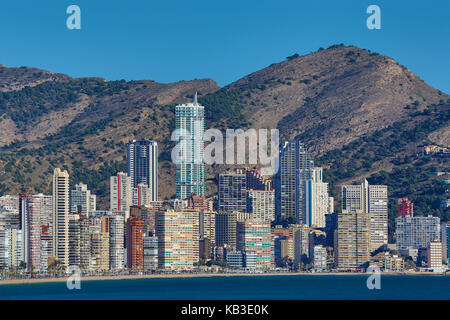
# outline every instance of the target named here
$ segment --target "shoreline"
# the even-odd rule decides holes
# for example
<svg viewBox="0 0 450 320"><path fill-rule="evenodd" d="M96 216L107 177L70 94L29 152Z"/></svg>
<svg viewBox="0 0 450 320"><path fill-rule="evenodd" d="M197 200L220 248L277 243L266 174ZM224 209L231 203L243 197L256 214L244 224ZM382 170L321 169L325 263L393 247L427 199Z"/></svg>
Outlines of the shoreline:
<svg viewBox="0 0 450 320"><path fill-rule="evenodd" d="M89 276L81 277L81 281L107 281L128 280L151 279L189 278L225 277L232 277L247 276L251 277L272 276L349 276L368 276L372 273L360 273L338 272L336 273L260 273L256 274L242 273L214 273L210 274L206 273L202 274L162 274L140 275L103 276ZM69 277L63 277L59 278L45 278L23 279L0 280L0 286L5 285L28 284L45 283L66 282ZM427 276L442 276L446 274L442 273L420 272L391 273L386 272L382 272L381 275L402 276L429 275Z"/></svg>

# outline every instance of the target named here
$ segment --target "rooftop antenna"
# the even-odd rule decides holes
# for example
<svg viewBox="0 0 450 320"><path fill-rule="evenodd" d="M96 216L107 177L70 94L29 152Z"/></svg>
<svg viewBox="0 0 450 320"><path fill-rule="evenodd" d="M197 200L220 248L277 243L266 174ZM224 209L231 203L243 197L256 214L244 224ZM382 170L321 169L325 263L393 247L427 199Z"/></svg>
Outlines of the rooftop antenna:
<svg viewBox="0 0 450 320"><path fill-rule="evenodd" d="M196 92L194 96L194 102L193 100L194 105L198 105L197 92Z"/></svg>

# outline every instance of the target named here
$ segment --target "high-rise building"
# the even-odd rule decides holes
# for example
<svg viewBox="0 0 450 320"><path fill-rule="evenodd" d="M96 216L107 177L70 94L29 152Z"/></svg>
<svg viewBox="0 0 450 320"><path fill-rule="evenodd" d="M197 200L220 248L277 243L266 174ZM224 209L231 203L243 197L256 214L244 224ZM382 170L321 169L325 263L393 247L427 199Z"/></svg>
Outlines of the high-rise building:
<svg viewBox="0 0 450 320"><path fill-rule="evenodd" d="M80 215L78 222L79 223L80 241L79 245L80 247L80 268L85 271L90 268L91 246L90 223L90 219L84 215Z"/></svg>
<svg viewBox="0 0 450 320"><path fill-rule="evenodd" d="M109 234L105 232L101 232L100 230L95 230L91 232L90 243L91 241L91 252L90 269L100 271L106 271L110 269L110 264L109 251L110 253L109 245L110 241L109 240Z"/></svg>
<svg viewBox="0 0 450 320"><path fill-rule="evenodd" d="M347 211L359 210L370 215L371 224L370 228L371 232L370 241L371 252L372 252L385 245L388 243L388 193L386 185L369 185L368 181L366 179L359 185L346 185L342 186L342 210L349 210Z"/></svg>
<svg viewBox="0 0 450 320"><path fill-rule="evenodd" d="M450 257L450 223L446 222L441 224L441 233L442 253L442 257L444 262L447 263Z"/></svg>
<svg viewBox="0 0 450 320"><path fill-rule="evenodd" d="M158 146L157 142L150 140L132 140L127 146L127 165L128 175L130 178L132 188L137 188L141 183L147 186L149 190L149 195L150 201L158 201Z"/></svg>
<svg viewBox="0 0 450 320"><path fill-rule="evenodd" d="M143 269L144 258L143 255L143 235L144 221L140 218L132 215L127 221L127 235L126 239L127 257L127 267L135 271L142 271Z"/></svg>
<svg viewBox="0 0 450 320"><path fill-rule="evenodd" d="M412 217L413 215L413 203L407 198L399 198L398 201L398 217L405 217L407 216Z"/></svg>
<svg viewBox="0 0 450 320"><path fill-rule="evenodd" d="M115 213L109 217L109 246L110 270L119 270L124 268L124 226L125 218L122 213Z"/></svg>
<svg viewBox="0 0 450 320"><path fill-rule="evenodd" d="M2 268L18 267L24 258L23 253L23 231L16 226L12 226L5 228L0 228L0 265Z"/></svg>
<svg viewBox="0 0 450 320"><path fill-rule="evenodd" d="M169 210L157 212L157 218L156 235L158 239L158 254L159 258L158 265L159 269L174 270L190 270L194 268L194 263L199 262L199 217L198 212L192 211L187 211L168 209Z"/></svg>
<svg viewBox="0 0 450 320"><path fill-rule="evenodd" d="M442 246L441 242L437 241L432 241L428 244L427 251L427 263L429 268L436 269L441 269L443 264L442 263Z"/></svg>
<svg viewBox="0 0 450 320"><path fill-rule="evenodd" d="M299 223L303 223L302 219L304 215L302 211L303 209L303 185L302 180L310 175L310 171L314 165L312 158L300 141L286 141L280 151L279 163L280 167L276 176L276 219L281 220L290 219Z"/></svg>
<svg viewBox="0 0 450 320"><path fill-rule="evenodd" d="M216 235L216 212L212 211L198 211L199 223L199 235L201 239L208 239L209 241L210 246L214 246L215 245ZM198 210L193 210L191 211L195 212Z"/></svg>
<svg viewBox="0 0 450 320"><path fill-rule="evenodd" d="M263 220L274 221L275 219L275 194L273 190L247 190L247 212L252 213L254 218Z"/></svg>
<svg viewBox="0 0 450 320"><path fill-rule="evenodd" d="M176 164L176 197L179 199L185 199L194 194L201 196L205 196L205 183L204 162L203 158L204 152L204 141L203 137L204 131L204 107L198 104L196 93L193 103L177 105L175 109L175 133L176 139L179 143L176 155L177 159Z"/></svg>
<svg viewBox="0 0 450 320"><path fill-rule="evenodd" d="M69 266L79 266L81 263L80 240L80 214L70 214L69 217Z"/></svg>
<svg viewBox="0 0 450 320"><path fill-rule="evenodd" d="M325 216L326 224L324 230L326 234L325 244L329 247L334 247L334 235L335 231L337 228L337 214L328 214Z"/></svg>
<svg viewBox="0 0 450 320"><path fill-rule="evenodd" d="M299 268L300 264L307 264L310 262L309 241L309 234L311 229L304 225L292 225L292 229L294 245L294 264L295 268Z"/></svg>
<svg viewBox="0 0 450 320"><path fill-rule="evenodd" d="M418 216L415 217L408 216L404 217L396 217L396 237L397 247L399 250L416 249L426 249L431 241L440 241L440 221L439 217L426 216L428 217Z"/></svg>
<svg viewBox="0 0 450 320"><path fill-rule="evenodd" d="M70 206L71 204L71 213L80 213L86 216L89 216L90 212L96 211L96 195L92 194L90 190L88 190L87 185L82 183L80 183L75 185L75 189L71 191Z"/></svg>
<svg viewBox="0 0 450 320"><path fill-rule="evenodd" d="M236 231L237 215L232 212L218 212L215 217L216 229L215 234L216 232L216 246L221 247L227 246L229 247L236 248Z"/></svg>
<svg viewBox="0 0 450 320"><path fill-rule="evenodd" d="M53 246L53 252L57 259L66 267L69 265L69 215L70 211L69 204L69 175L67 171L63 171L59 168L55 168L53 176L53 237L54 241Z"/></svg>
<svg viewBox="0 0 450 320"><path fill-rule="evenodd" d="M116 175L110 177L110 208L111 212L125 212L125 219L128 219L129 215L129 209L132 203L132 196L131 179L126 173L120 172Z"/></svg>
<svg viewBox="0 0 450 320"><path fill-rule="evenodd" d="M328 192L328 183L322 182L323 171L321 167L317 167L310 169L309 175L304 175L304 178L298 177L301 182L303 194L301 197L302 201L302 210L303 216L301 220L303 223L309 227L323 228L326 224L325 215L333 213L332 208L330 206L330 200Z"/></svg>
<svg viewBox="0 0 450 320"><path fill-rule="evenodd" d="M157 270L158 266L158 238L155 236L144 236L143 238L144 264L144 270L145 272L149 272Z"/></svg>
<svg viewBox="0 0 450 320"><path fill-rule="evenodd" d="M354 270L363 266L370 258L370 230L371 224L370 219L370 215L360 210L344 210L338 214L338 224L336 232L335 249L335 260L339 270Z"/></svg>
<svg viewBox="0 0 450 320"><path fill-rule="evenodd" d="M231 212L233 211L246 212L247 208L246 189L246 174L228 173L224 174L220 174L218 178L218 210L222 212Z"/></svg>
<svg viewBox="0 0 450 320"><path fill-rule="evenodd" d="M19 197L20 201L21 222L23 233L23 247L24 261L27 265L28 269L36 272L40 272L41 262L41 254L46 254L41 252L42 223L46 220L49 215L51 216L52 206L51 196L46 196L42 194L32 195L21 194Z"/></svg>
<svg viewBox="0 0 450 320"><path fill-rule="evenodd" d="M255 219L245 219L245 220L237 222L237 249L245 253L250 252L254 252L256 256L256 262L255 269L269 269L273 268L275 264L274 257L274 240L271 231L270 221L259 220Z"/></svg>

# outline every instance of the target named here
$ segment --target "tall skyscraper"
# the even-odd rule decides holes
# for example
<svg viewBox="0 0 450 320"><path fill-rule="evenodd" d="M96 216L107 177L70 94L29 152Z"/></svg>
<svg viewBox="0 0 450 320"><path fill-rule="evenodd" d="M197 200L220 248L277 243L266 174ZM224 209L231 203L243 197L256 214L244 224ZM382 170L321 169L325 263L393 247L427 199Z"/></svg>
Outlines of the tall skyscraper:
<svg viewBox="0 0 450 320"><path fill-rule="evenodd" d="M346 185L342 186L342 210L349 210L347 211L359 210L370 215L371 225L370 224L371 235L370 239L371 253L382 246L387 245L388 241L388 193L386 185L369 185L368 181L366 179L359 185Z"/></svg>
<svg viewBox="0 0 450 320"><path fill-rule="evenodd" d="M80 249L80 268L83 270L88 270L90 266L91 248L90 225L90 219L84 215L80 215L80 217L78 221L80 230L80 245L79 243Z"/></svg>
<svg viewBox="0 0 450 320"><path fill-rule="evenodd" d="M225 174L220 174L218 180L219 180L218 187L218 210L222 212L231 212L233 211L246 212L247 208L246 195L246 174L228 173Z"/></svg>
<svg viewBox="0 0 450 320"><path fill-rule="evenodd" d="M54 241L53 246L53 252L57 259L61 261L63 265L67 267L69 264L69 190L69 175L67 171L63 171L59 168L55 168L53 176L53 237Z"/></svg>
<svg viewBox="0 0 450 320"><path fill-rule="evenodd" d="M132 140L127 146L127 168L132 188L137 188L139 184L144 184L149 188L150 194L150 201L158 201L158 146L157 142L150 140Z"/></svg>
<svg viewBox="0 0 450 320"><path fill-rule="evenodd" d="M69 217L69 265L74 266L79 266L81 262L81 253L80 248L81 250L80 225L80 214L70 214Z"/></svg>
<svg viewBox="0 0 450 320"><path fill-rule="evenodd" d="M110 208L111 212L125 212L125 219L128 219L129 215L129 209L132 203L132 196L131 179L126 173L120 172L115 176L111 176L110 181Z"/></svg>
<svg viewBox="0 0 450 320"><path fill-rule="evenodd" d="M333 212L330 203L330 198L328 192L328 183L322 182L323 171L321 167L316 167L310 170L310 174L301 181L302 185L301 191L303 191L302 202L302 210L303 218L300 220L309 227L325 228L325 218L326 214L330 214Z"/></svg>
<svg viewBox="0 0 450 320"><path fill-rule="evenodd" d="M88 217L90 212L96 211L96 196L92 194L90 190L88 190L87 185L82 183L80 183L75 185L75 189L71 191L70 206L71 204L71 213L80 213Z"/></svg>
<svg viewBox="0 0 450 320"><path fill-rule="evenodd" d="M276 219L281 220L290 219L299 223L303 223L303 185L302 180L310 176L310 171L314 165L312 158L300 141L286 141L280 151L280 167L276 177Z"/></svg>
<svg viewBox="0 0 450 320"><path fill-rule="evenodd" d="M404 217L408 216L412 217L413 215L413 203L407 198L399 198L398 201L398 217Z"/></svg>
<svg viewBox="0 0 450 320"><path fill-rule="evenodd" d="M143 238L144 234L143 230L144 226L144 221L140 218L133 215L127 220L127 235L126 239L127 243L127 268L137 271L142 271L143 269L144 258L143 255Z"/></svg>
<svg viewBox="0 0 450 320"><path fill-rule="evenodd" d="M447 264L450 257L450 223L446 222L441 224L441 238L442 248L442 252L443 262L444 260Z"/></svg>
<svg viewBox="0 0 450 320"><path fill-rule="evenodd" d="M338 214L338 224L336 232L335 249L335 260L339 270L353 270L360 267L370 260L370 228L371 224L370 219L370 215L360 210L344 210Z"/></svg>
<svg viewBox="0 0 450 320"><path fill-rule="evenodd" d="M205 183L204 162L203 158L204 152L204 142L203 138L204 130L204 107L198 104L196 93L193 103L177 105L175 109L175 119L176 137L178 142L177 159L180 160L176 164L176 197L179 199L185 199L191 196L193 193L199 196L205 196Z"/></svg>
<svg viewBox="0 0 450 320"><path fill-rule="evenodd" d="M158 266L158 238L155 236L144 236L143 238L144 264L144 270L145 272L149 272L157 270Z"/></svg>
<svg viewBox="0 0 450 320"><path fill-rule="evenodd" d="M194 209L193 212L197 211L198 212L199 220L199 235L201 239L208 239L210 245L213 246L215 245L215 241L216 235L215 236L216 226L216 212L210 211L202 211L198 210L198 211Z"/></svg>
<svg viewBox="0 0 450 320"><path fill-rule="evenodd" d="M32 195L20 194L19 198L20 200L21 224L22 225L23 247L24 262L27 264L28 270L31 270L39 272L41 264L41 235L42 231L41 222L42 221L41 217L44 213L44 209L49 209L45 207L46 204L44 200L46 196L42 195Z"/></svg>
<svg viewBox="0 0 450 320"><path fill-rule="evenodd" d="M121 213L117 213L110 216L109 221L109 236L110 243L109 247L110 251L110 270L119 270L124 268L124 217Z"/></svg>

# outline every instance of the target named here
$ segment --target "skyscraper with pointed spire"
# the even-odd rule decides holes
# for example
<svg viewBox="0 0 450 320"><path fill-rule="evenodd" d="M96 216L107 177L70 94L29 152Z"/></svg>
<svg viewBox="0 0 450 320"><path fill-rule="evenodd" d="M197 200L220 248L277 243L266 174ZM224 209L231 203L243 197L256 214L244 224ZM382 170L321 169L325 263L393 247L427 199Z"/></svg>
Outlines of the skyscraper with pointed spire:
<svg viewBox="0 0 450 320"><path fill-rule="evenodd" d="M197 98L197 92L192 103L177 105L175 109L175 115L176 135L177 141L179 141L176 155L178 160L176 164L176 197L180 199L185 199L189 197L193 194L200 196L204 196L205 192L205 179L203 155L204 153L204 143L203 139L204 129L204 107L199 104Z"/></svg>

